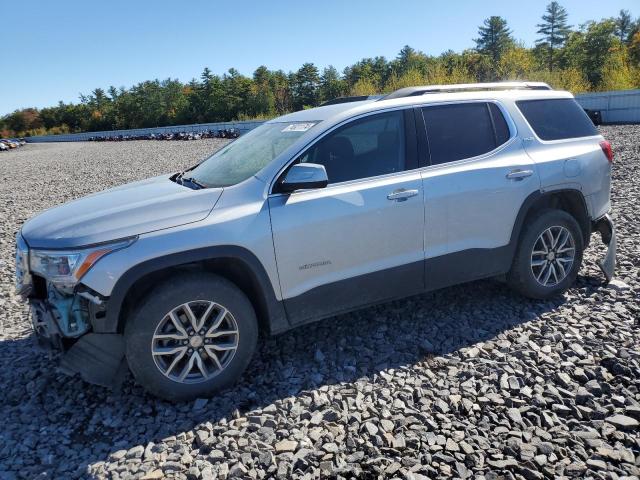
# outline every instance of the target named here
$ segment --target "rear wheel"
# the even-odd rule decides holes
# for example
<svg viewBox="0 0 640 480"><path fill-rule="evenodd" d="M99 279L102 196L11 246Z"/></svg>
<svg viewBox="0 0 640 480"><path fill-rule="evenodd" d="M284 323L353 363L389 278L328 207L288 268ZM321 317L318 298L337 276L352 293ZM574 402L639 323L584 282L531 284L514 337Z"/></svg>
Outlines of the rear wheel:
<svg viewBox="0 0 640 480"><path fill-rule="evenodd" d="M525 296L538 299L546 299L566 291L575 281L582 261L583 247L583 236L579 225L575 219L565 211L552 209L546 209L537 213L526 226L521 236L511 270L508 275L508 282L510 286Z"/></svg>
<svg viewBox="0 0 640 480"><path fill-rule="evenodd" d="M190 273L169 279L156 287L141 303L125 327L126 355L131 370L139 383L155 395L170 400L186 400L210 395L232 384L238 379L249 363L257 342L258 328L255 313L250 302L241 290L226 279L210 273Z"/></svg>

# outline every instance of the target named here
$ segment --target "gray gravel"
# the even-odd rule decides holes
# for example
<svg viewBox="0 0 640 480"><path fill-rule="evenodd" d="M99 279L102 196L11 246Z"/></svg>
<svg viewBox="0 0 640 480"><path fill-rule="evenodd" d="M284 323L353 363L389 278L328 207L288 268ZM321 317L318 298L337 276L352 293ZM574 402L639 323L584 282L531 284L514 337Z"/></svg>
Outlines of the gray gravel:
<svg viewBox="0 0 640 480"><path fill-rule="evenodd" d="M206 479L232 477L257 478L379 477L416 479L437 477L538 479L559 476L581 478L640 478L640 346L638 331L640 279L640 179L640 126L602 127L616 150L612 211L619 233L619 263L616 280L606 288L594 261L605 249L595 235L576 284L562 299L537 303L515 295L498 282L484 281L390 303L312 325L264 341L241 384L214 399L175 405L150 397L128 378L120 395L58 374L50 362L32 347L25 308L13 295L13 241L18 224L41 209L119 183L185 167L217 147L220 141L99 143L30 145L0 157L0 267L0 478L169 478Z"/></svg>

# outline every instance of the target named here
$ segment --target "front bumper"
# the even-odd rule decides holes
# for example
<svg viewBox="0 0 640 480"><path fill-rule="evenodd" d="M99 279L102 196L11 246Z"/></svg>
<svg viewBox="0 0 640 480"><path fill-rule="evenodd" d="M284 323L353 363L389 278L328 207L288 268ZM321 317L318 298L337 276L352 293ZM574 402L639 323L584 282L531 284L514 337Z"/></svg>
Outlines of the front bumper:
<svg viewBox="0 0 640 480"><path fill-rule="evenodd" d="M32 325L38 345L47 349L62 352L59 365L62 372L71 375L77 374L87 382L112 388L117 388L121 382L127 367L124 357L124 340L121 334L109 334L89 332L81 335L77 338L70 338L64 335L57 324L55 311L43 300L29 299Z"/></svg>
<svg viewBox="0 0 640 480"><path fill-rule="evenodd" d="M616 264L616 256L617 244L615 227L609 213L595 221L594 230L600 232L602 240L608 247L604 260L597 261L599 266L606 278L607 284L613 278Z"/></svg>
<svg viewBox="0 0 640 480"><path fill-rule="evenodd" d="M53 312L47 306L45 302L40 300L29 299L31 321L35 336L38 345L44 348L48 348L53 350L66 351L66 346L63 340L64 337L60 331L56 322L53 316Z"/></svg>

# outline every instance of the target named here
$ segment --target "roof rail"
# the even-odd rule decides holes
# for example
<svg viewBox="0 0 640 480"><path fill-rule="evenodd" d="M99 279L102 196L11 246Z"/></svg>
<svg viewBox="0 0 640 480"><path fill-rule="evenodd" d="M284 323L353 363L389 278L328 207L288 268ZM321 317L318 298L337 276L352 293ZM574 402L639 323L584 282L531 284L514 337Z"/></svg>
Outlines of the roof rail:
<svg viewBox="0 0 640 480"><path fill-rule="evenodd" d="M383 100L415 96L432 93L443 93L480 90L506 90L517 89L540 90L549 90L553 89L547 83L541 82L493 82L489 83L477 83L463 84L441 85L435 85L408 87L397 90L381 98Z"/></svg>
<svg viewBox="0 0 640 480"><path fill-rule="evenodd" d="M380 95L362 95L360 96L354 96L340 97L329 100L319 105L320 106L325 106L346 103L361 101L372 99L380 99L384 96Z"/></svg>

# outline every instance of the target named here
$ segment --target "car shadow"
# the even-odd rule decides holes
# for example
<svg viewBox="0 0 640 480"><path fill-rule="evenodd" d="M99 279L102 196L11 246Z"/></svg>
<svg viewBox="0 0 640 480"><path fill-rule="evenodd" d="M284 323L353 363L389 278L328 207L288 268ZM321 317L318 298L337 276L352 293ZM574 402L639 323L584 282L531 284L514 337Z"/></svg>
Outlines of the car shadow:
<svg viewBox="0 0 640 480"><path fill-rule="evenodd" d="M4 397L0 405L0 472L19 468L21 475L31 478L43 472L53 476L86 477L88 465L107 460L115 452L182 434L203 425L225 425L233 419L248 415L273 414L272 404L294 397L309 397L303 402L308 406L325 387L340 383L346 386L361 379L374 384L383 380L381 375L388 369L410 368L421 363L435 370L448 367L434 358L454 354L450 361L466 361L465 350L493 339L523 323L540 320L541 316L556 309L568 300L565 296L546 301L532 301L515 294L499 282L488 280L458 286L376 306L297 328L279 336L264 339L242 380L234 387L209 400L175 404L157 399L145 393L129 376L118 394L56 372L52 362L36 349L31 338L0 341L0 389ZM573 290L580 289L588 295L601 287L601 278L580 276Z"/></svg>

